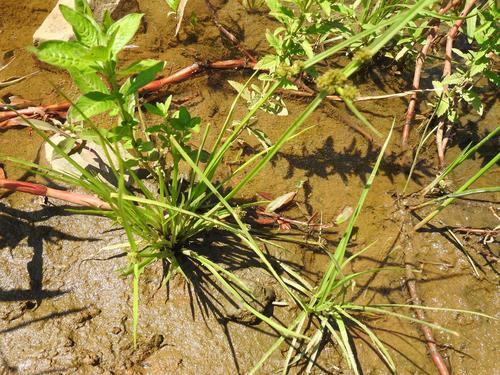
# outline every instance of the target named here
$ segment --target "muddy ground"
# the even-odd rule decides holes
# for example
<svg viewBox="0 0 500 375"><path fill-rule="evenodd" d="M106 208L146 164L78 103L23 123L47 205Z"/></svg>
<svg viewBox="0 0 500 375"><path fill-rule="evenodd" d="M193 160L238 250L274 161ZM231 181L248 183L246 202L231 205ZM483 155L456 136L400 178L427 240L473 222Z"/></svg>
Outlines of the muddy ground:
<svg viewBox="0 0 500 375"><path fill-rule="evenodd" d="M224 297L206 276L193 271L194 283L191 287L175 277L167 290L158 288L161 278L161 264L150 268L143 276L139 325L140 345L135 351L131 344L131 279L120 279L115 271L127 263L118 251L102 251L102 247L125 240L105 219L66 213L59 203L24 195L3 193L0 197L0 374L80 373L85 374L235 374L248 372L277 337L264 323L250 326L227 320ZM420 270L416 277L420 297L426 305L479 311L498 317L498 241L483 246L476 237L458 236L480 272L476 277L467 257L441 228L445 226L495 227L498 223L490 210L497 195L465 200L445 210L431 228L414 235L409 229L418 219L403 208L400 198L412 157L398 148L400 126L373 186L349 251L355 252L377 239L376 245L352 265L352 272L380 266L401 266L410 259ZM242 194L247 199L254 199L257 191L268 191L276 195L292 190L299 181L306 181L299 192L298 201L309 213L321 211L324 221L331 221L345 205L354 206L379 151L345 125L358 121L339 104L324 104L306 123L317 127L291 142ZM239 57L239 53L223 42L202 1L189 1L187 19L178 40L173 35L175 25L162 0L142 0L139 4L147 22L146 30L133 41L140 47L124 53L125 62L145 57L165 59L172 71L195 62ZM3 0L0 22L0 54L12 50L16 59L1 78L39 71L31 80L0 91L0 95L15 94L44 104L60 101L57 88L72 96L77 95L66 74L36 62L25 47L31 43L32 34L56 2ZM429 320L461 333L459 337L435 331L439 348L455 374L498 374L499 323L459 313L426 313ZM177 98L187 98L190 112L217 126L224 118L234 93L226 80L245 80L247 71L208 73L167 89ZM435 374L418 326L404 321L382 318L366 321L391 350L400 374ZM265 13L248 14L236 0L215 3L220 20L232 30L256 56L262 56L267 51L263 30L274 26ZM404 272L391 271L360 279L352 291L352 300L361 303L408 303L408 295L403 283ZM219 237L207 238L205 251L219 254L219 260L239 269L242 275L272 289L274 281L257 269L246 251L233 241L222 245ZM369 69L355 77L363 95L397 92L409 88L409 73L387 65L383 70ZM448 161L469 141L476 141L498 123L498 106L494 95L486 92L487 110L482 120L471 114L463 117L459 141L451 145ZM272 252L272 256L291 264L312 280L317 280L329 259L314 249L287 245L290 251ZM40 140L25 129L12 129L0 134L0 153L36 161ZM387 132L395 115L400 125L408 101L404 97L359 105L382 132ZM388 370L360 331L352 330L357 355L364 374L388 374ZM283 118L260 113L258 125L274 140L306 104L286 98L290 115ZM316 374L350 374L335 345L326 342L319 360L312 372ZM425 151L408 191L415 191L430 181L436 172L434 147L432 143ZM450 180L455 188L498 150L498 139L459 169ZM277 352L259 373L268 374L277 372L286 352ZM494 186L498 181L498 167L478 182L476 186ZM340 226L324 236L333 250L343 230ZM9 178L35 179L31 176L7 163ZM288 307L274 307L274 315L287 322L293 312ZM277 300L285 299L276 287ZM300 218L299 209L288 214Z"/></svg>

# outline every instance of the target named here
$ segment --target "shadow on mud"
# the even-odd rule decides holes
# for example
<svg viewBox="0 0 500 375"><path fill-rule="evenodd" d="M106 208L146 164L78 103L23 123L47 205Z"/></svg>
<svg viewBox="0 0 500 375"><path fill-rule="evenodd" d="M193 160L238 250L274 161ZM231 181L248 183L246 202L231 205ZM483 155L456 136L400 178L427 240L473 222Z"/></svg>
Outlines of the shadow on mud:
<svg viewBox="0 0 500 375"><path fill-rule="evenodd" d="M357 144L356 139L353 139L350 145L341 152L334 150L334 138L330 136L326 138L322 147L313 151L308 152L304 146L301 155L284 153L284 152L279 153L279 157L284 158L289 164L285 178L292 178L296 169L300 170L304 170L307 177L317 176L322 178L326 178L334 174L338 174L344 183L348 184L348 178L353 175L357 175L362 182L366 183L368 175L372 172L372 165L379 153L379 148L371 143L368 144L366 152L361 151ZM399 159L400 155L393 153L384 158L380 168L387 177L394 182L394 177L401 173L408 175L411 167L411 161L407 163L402 163ZM413 181L421 184L424 177L433 176L432 166L425 161L417 162L416 168L412 176Z"/></svg>
<svg viewBox="0 0 500 375"><path fill-rule="evenodd" d="M28 301L32 300L36 301L37 306L42 300L59 296L69 292L66 290L43 290L43 261L44 243L52 244L62 240L71 241L96 241L99 239L94 238L74 236L56 229L51 226L41 225L36 224L53 216L65 216L73 214L64 211L64 207L51 207L47 206L37 211L26 211L14 209L0 202L0 242L2 251L16 248L22 241L26 240L27 246L31 248L33 252L33 256L26 266L29 277L30 289L22 289L0 290L0 302Z"/></svg>

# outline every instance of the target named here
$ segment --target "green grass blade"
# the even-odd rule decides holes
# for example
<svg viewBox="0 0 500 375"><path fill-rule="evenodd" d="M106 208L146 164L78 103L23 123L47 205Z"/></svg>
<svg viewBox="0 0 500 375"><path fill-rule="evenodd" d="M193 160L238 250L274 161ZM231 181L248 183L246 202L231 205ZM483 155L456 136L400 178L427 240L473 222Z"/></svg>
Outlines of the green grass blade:
<svg viewBox="0 0 500 375"><path fill-rule="evenodd" d="M336 262L331 261L328 269L323 278L316 296L320 299L320 304L326 301L334 283L335 283L335 274L339 264L344 263L344 256L355 224L360 214L368 193L372 185L387 147L391 138L395 122L395 118L388 135L380 151L376 162L361 194L356 207L349 221L348 225L334 254Z"/></svg>
<svg viewBox="0 0 500 375"><path fill-rule="evenodd" d="M379 353L390 368L393 373L397 372L396 371L396 367L394 362L387 349L374 332L370 329L364 324L360 321L349 314L342 308L337 308L338 313L344 316L353 322L361 328L370 338L372 342L373 342Z"/></svg>
<svg viewBox="0 0 500 375"><path fill-rule="evenodd" d="M490 133L474 146L470 148L470 145L463 150L448 166L443 173L438 176L426 187L421 191L424 195L431 190L437 185L448 175L472 154L476 151L491 139L495 137L500 131L500 126L498 126Z"/></svg>
<svg viewBox="0 0 500 375"><path fill-rule="evenodd" d="M500 152L477 172L458 189L454 194L458 194L465 191L475 182L482 176L493 166L500 160ZM445 208L452 203L453 203L456 198L451 197L446 199L433 211L422 220L414 226L414 230L420 229L436 216Z"/></svg>
<svg viewBox="0 0 500 375"><path fill-rule="evenodd" d="M241 232L238 236L245 241L261 260L282 287L286 293L302 307L304 307L302 301L289 289L273 267L272 266L267 258L256 243L252 236L251 236L247 227L241 220L239 216L228 203L226 198L221 195L208 179L204 173L199 169L189 156L171 135L170 140L171 143L182 156L183 158L197 174L201 181L203 181L206 185L219 200L220 203L229 211L239 227ZM210 213L206 214L210 216Z"/></svg>

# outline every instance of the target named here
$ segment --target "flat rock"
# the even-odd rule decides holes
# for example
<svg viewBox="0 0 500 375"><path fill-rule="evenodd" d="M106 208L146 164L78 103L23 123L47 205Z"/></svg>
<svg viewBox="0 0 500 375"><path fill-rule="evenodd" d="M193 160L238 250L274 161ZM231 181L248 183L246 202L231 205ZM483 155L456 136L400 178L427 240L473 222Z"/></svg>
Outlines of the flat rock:
<svg viewBox="0 0 500 375"><path fill-rule="evenodd" d="M276 293L272 286L273 280L271 276L261 269L252 267L235 271L234 273L247 287L251 293L250 295L240 290L243 298L257 311L265 315L269 315L272 308L272 303L276 298ZM261 321L245 307L243 303L234 301L234 300L221 297L216 299L221 305L226 319L238 322L239 323L249 325L257 324Z"/></svg>
<svg viewBox="0 0 500 375"><path fill-rule="evenodd" d="M100 145L93 142L86 142L84 146L80 147L78 151L71 154L70 158L80 166L95 175L101 177L103 181L107 181L111 185L117 186L117 181L109 165L103 149ZM40 160L42 165L47 166L56 171L68 173L78 178L82 175L71 163L64 158L58 155L57 153L49 143L44 142L41 147ZM57 134L49 138L54 143L59 145L67 138L62 135ZM126 151L121 148L121 156L125 159L131 156ZM111 158L114 165L118 165L118 161L112 153Z"/></svg>
<svg viewBox="0 0 500 375"><path fill-rule="evenodd" d="M74 8L74 0L59 0L54 8L33 35L33 43L37 45L42 42L50 40L59 40L68 41L74 39L74 34L71 26L67 23L58 6L62 4ZM136 12L140 9L136 0L94 0L89 2L94 12L95 16L99 22L102 18L106 10L110 11L113 19L118 19L131 12Z"/></svg>

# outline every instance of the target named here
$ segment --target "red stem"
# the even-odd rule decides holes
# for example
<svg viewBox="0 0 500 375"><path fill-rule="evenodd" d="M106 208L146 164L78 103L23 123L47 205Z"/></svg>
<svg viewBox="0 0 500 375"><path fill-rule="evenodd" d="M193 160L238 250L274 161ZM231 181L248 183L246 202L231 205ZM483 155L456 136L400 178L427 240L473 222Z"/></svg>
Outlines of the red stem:
<svg viewBox="0 0 500 375"><path fill-rule="evenodd" d="M450 374L442 356L441 355L438 350L431 328L424 324L420 324L421 330L425 338L429 351L432 360L440 375L448 375ZM411 267L408 263L406 266L406 273L407 279L406 283L411 297L412 304L418 306L422 304L418 296L416 288L416 283L414 275ZM419 320L425 320L425 315L422 309L414 309L415 314Z"/></svg>
<svg viewBox="0 0 500 375"><path fill-rule="evenodd" d="M222 25L218 19L216 12L214 8L208 0L205 2L211 14L213 22L219 30L234 46L236 48L251 62L254 63L258 62L256 60L248 50L242 46L238 39L228 30Z"/></svg>
<svg viewBox="0 0 500 375"><path fill-rule="evenodd" d="M254 69L256 64L253 62L238 59L213 62L206 64L195 63L178 71L167 77L156 80L151 82L140 89L139 93L143 94L149 92L155 91L169 84L178 83L187 79L199 72L205 69L241 69L245 68ZM42 113L50 113L62 111L67 111L70 107L72 103L66 102L59 103L45 106L30 107L13 111L0 111L0 123L7 120L17 117L20 115L27 116L31 116L41 112Z"/></svg>
<svg viewBox="0 0 500 375"><path fill-rule="evenodd" d="M71 192L50 188L43 185L34 183L0 178L0 187L8 190L22 192L34 195L39 195L66 201L80 206L96 208L104 210L111 210L111 206L97 197L90 195Z"/></svg>
<svg viewBox="0 0 500 375"><path fill-rule="evenodd" d="M434 42L439 28L440 22L438 18L433 26L429 29L425 43L416 61L414 76L412 86L414 90L418 90L420 87L420 83L421 75L425 60ZM402 137L402 142L403 146L406 146L408 142L411 126L415 113L417 102L417 92L414 92L411 97L406 114ZM453 1L449 1L447 5L440 8L438 14L443 15L454 6Z"/></svg>
<svg viewBox="0 0 500 375"><path fill-rule="evenodd" d="M445 55L445 60L443 70L443 78L451 74L452 72L452 55L453 43L464 20L475 4L476 0L469 0L460 14L458 21L457 19L449 31L447 35ZM438 153L439 166L442 167L444 166L444 162L446 147L449 140L449 136L451 127L447 127L441 130L444 132L443 136L442 141L437 143ZM444 85L443 90L445 94L448 90L448 85ZM440 121L444 121L444 125L446 125L446 121L447 120L443 119Z"/></svg>

